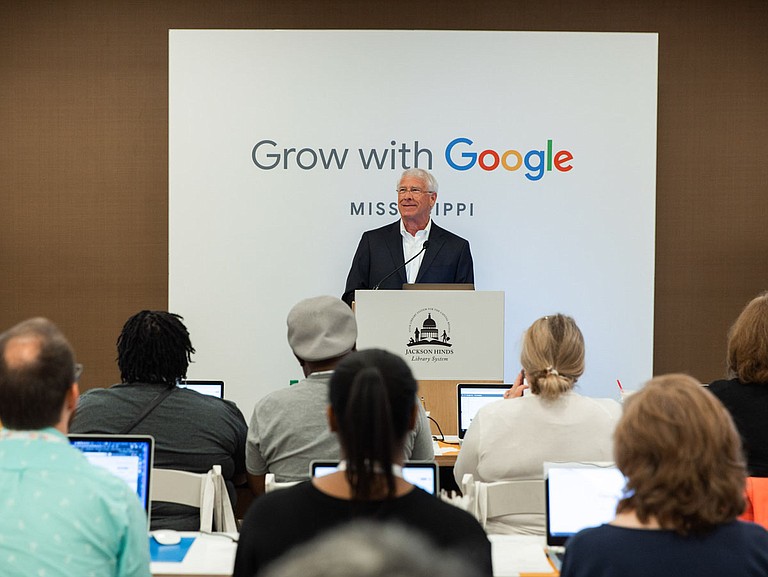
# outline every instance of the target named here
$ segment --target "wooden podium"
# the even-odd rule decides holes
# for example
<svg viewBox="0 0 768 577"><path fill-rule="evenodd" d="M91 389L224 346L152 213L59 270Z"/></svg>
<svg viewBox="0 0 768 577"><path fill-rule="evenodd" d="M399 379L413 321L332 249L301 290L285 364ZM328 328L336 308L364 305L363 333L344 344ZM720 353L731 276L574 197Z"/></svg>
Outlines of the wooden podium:
<svg viewBox="0 0 768 577"><path fill-rule="evenodd" d="M355 311L358 327L357 349L382 348L399 355L407 361L419 383L419 393L432 418L439 423L444 435L457 435L456 384L474 382L504 382L504 292L496 291L411 290L407 291L386 290L374 291L357 290Z"/></svg>

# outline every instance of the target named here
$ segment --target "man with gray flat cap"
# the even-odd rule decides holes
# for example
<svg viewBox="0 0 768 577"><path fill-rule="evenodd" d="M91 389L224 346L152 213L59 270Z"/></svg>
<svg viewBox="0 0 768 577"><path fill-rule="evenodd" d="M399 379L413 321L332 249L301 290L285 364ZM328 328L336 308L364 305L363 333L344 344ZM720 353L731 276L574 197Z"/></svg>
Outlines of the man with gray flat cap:
<svg viewBox="0 0 768 577"><path fill-rule="evenodd" d="M310 463L314 460L339 460L340 452L337 438L329 429L327 420L328 384L334 368L344 357L355 349L357 330L354 314L344 302L333 296L319 296L300 301L290 311L287 318L287 332L288 342L306 377L291 387L273 392L260 400L254 408L249 427L246 448L246 465L250 487L255 495L263 494L265 475L272 472L279 483L308 480ZM426 417L419 402L419 416L414 430L406 443L405 452L406 459L419 460L430 460L434 458L431 435Z"/></svg>

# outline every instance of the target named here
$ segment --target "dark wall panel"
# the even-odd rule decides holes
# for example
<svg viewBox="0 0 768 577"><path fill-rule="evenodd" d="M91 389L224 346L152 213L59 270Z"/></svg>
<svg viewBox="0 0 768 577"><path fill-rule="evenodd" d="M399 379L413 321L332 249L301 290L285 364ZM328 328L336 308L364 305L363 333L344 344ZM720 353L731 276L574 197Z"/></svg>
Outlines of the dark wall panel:
<svg viewBox="0 0 768 577"><path fill-rule="evenodd" d="M764 147L768 137L768 33L768 10L764 1L642 2L633 1L469 2L248 1L120 2L112 0L48 1L0 3L0 328L33 315L45 315L58 322L72 340L85 367L84 386L99 386L117 381L114 341L125 318L139 309L167 307L167 29L172 28L302 28L535 30L656 32L660 33L655 340L655 373L684 370L706 381L722 375L726 329L748 299L768 287L768 206Z"/></svg>

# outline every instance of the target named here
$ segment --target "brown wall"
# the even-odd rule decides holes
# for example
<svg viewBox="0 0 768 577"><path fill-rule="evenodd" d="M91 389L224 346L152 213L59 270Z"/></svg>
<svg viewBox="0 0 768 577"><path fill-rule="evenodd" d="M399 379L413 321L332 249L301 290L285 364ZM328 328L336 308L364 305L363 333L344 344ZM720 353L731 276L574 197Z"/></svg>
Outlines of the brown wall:
<svg viewBox="0 0 768 577"><path fill-rule="evenodd" d="M765 145L768 139L768 6L764 0L679 1L657 0L516 2L507 0L465 2L263 1L207 1L21 0L0 5L0 328L33 315L49 316L68 333L86 369L82 384L87 387L117 382L114 341L125 318L139 309L167 307L167 29L172 28L327 28L440 29L659 32L659 98L654 372L686 371L705 381L722 375L726 329L748 299L768 287L768 193Z"/></svg>

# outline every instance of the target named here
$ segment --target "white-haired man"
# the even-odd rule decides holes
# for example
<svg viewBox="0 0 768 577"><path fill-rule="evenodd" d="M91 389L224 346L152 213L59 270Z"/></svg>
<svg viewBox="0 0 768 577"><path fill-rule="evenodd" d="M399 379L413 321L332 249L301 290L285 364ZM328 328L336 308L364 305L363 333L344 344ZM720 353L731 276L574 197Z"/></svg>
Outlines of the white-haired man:
<svg viewBox="0 0 768 577"><path fill-rule="evenodd" d="M433 175L422 169L415 168L404 171L397 184L399 220L383 227L365 232L361 239L351 265L342 299L350 305L355 299L355 291L359 289L400 289L405 283L474 283L473 261L468 241L438 226L431 220L431 211L437 200L438 185Z"/></svg>

